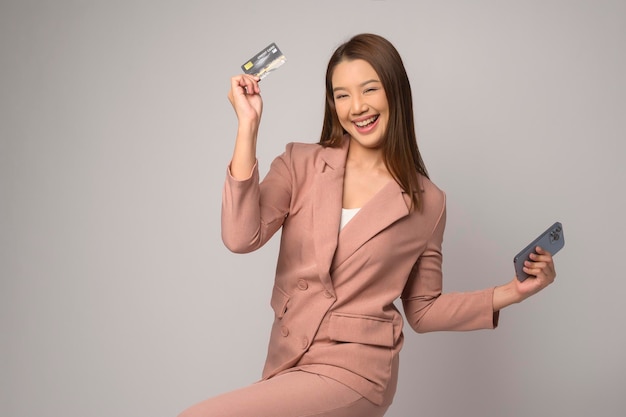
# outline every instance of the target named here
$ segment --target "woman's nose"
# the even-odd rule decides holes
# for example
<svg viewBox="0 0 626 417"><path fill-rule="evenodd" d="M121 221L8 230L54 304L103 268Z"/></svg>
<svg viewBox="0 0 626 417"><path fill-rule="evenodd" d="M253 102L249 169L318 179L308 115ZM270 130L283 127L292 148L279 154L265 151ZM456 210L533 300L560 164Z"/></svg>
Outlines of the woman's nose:
<svg viewBox="0 0 626 417"><path fill-rule="evenodd" d="M354 114L359 114L363 113L367 110L367 106L364 100L359 96L353 96L351 103L351 112Z"/></svg>

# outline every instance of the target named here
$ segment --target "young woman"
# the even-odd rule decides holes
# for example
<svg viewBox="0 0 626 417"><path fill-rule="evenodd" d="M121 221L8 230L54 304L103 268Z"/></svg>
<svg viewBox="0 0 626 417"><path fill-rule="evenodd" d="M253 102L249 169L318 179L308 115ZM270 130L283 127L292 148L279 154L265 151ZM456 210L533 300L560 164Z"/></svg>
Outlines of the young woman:
<svg viewBox="0 0 626 417"><path fill-rule="evenodd" d="M535 277L521 283L514 279L504 285L475 292L442 293L442 243L446 216L445 194L430 181L417 146L414 127L411 91L404 65L396 49L384 37L362 33L340 46L329 60L326 77L326 104L321 140L316 144L288 143L285 152L274 160L264 180L260 183L256 157L257 134L263 108L258 79L245 74L232 77L229 97L239 121L233 156L229 166L223 194L222 235L225 245L234 252L249 252L261 247L282 227L280 248L271 303L275 316L262 380L248 387L201 402L182 413L186 417L366 417L383 416L392 401L396 387L400 352L403 342L403 319L393 303L401 297L406 320L416 332L496 328L500 309L527 298L552 283L556 275L551 255L540 247L524 270Z"/></svg>

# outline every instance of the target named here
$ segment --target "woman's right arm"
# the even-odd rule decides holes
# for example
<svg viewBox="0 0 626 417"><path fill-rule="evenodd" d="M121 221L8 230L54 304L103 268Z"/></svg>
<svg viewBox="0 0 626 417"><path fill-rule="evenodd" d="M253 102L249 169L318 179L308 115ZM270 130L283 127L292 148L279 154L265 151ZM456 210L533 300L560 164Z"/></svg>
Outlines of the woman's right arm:
<svg viewBox="0 0 626 417"><path fill-rule="evenodd" d="M228 97L236 113L239 122L233 155L228 171L222 197L222 241L232 252L243 253L253 251L264 245L281 226L288 213L291 196L291 175L288 167L289 152L285 153L274 160L263 182L259 182L259 173L256 157L257 136L263 105L258 84L259 78L247 75L240 75L231 78L231 88Z"/></svg>
<svg viewBox="0 0 626 417"><path fill-rule="evenodd" d="M256 162L256 148L257 136L262 114L263 104L260 93L259 82L260 78L245 74L241 74L231 78L231 88L228 94L228 97L234 109L238 119L238 129L232 158L230 166L230 173L235 179L242 180L250 177L253 168Z"/></svg>

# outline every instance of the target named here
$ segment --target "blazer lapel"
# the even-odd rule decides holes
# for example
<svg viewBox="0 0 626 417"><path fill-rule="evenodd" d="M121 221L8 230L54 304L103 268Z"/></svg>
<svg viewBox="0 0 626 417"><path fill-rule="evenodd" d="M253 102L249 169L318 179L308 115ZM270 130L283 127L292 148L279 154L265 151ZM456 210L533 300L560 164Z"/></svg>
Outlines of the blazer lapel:
<svg viewBox="0 0 626 417"><path fill-rule="evenodd" d="M345 140L340 148L323 148L315 165L317 174L315 183L312 190L314 203L313 216L314 233L311 237L314 241L317 262L320 279L328 291L334 291L330 275L330 268L337 245L340 222L343 192L343 180L345 169L345 165L349 141Z"/></svg>
<svg viewBox="0 0 626 417"><path fill-rule="evenodd" d="M338 244L332 266L332 270L338 266L370 239L393 223L409 214L410 210L410 199L395 180L390 180L384 187L367 202L342 230L339 234Z"/></svg>

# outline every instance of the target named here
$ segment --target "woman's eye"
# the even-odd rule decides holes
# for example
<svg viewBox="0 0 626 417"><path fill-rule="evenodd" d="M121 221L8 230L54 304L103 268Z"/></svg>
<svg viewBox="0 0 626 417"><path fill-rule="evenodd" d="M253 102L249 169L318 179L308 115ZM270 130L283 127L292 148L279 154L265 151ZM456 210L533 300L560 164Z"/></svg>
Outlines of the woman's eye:
<svg viewBox="0 0 626 417"><path fill-rule="evenodd" d="M377 88L368 88L370 89L366 89L365 92L365 93L369 93L372 92L377 91Z"/></svg>
<svg viewBox="0 0 626 417"><path fill-rule="evenodd" d="M335 100L341 99L347 97L347 95L343 94L335 96Z"/></svg>

